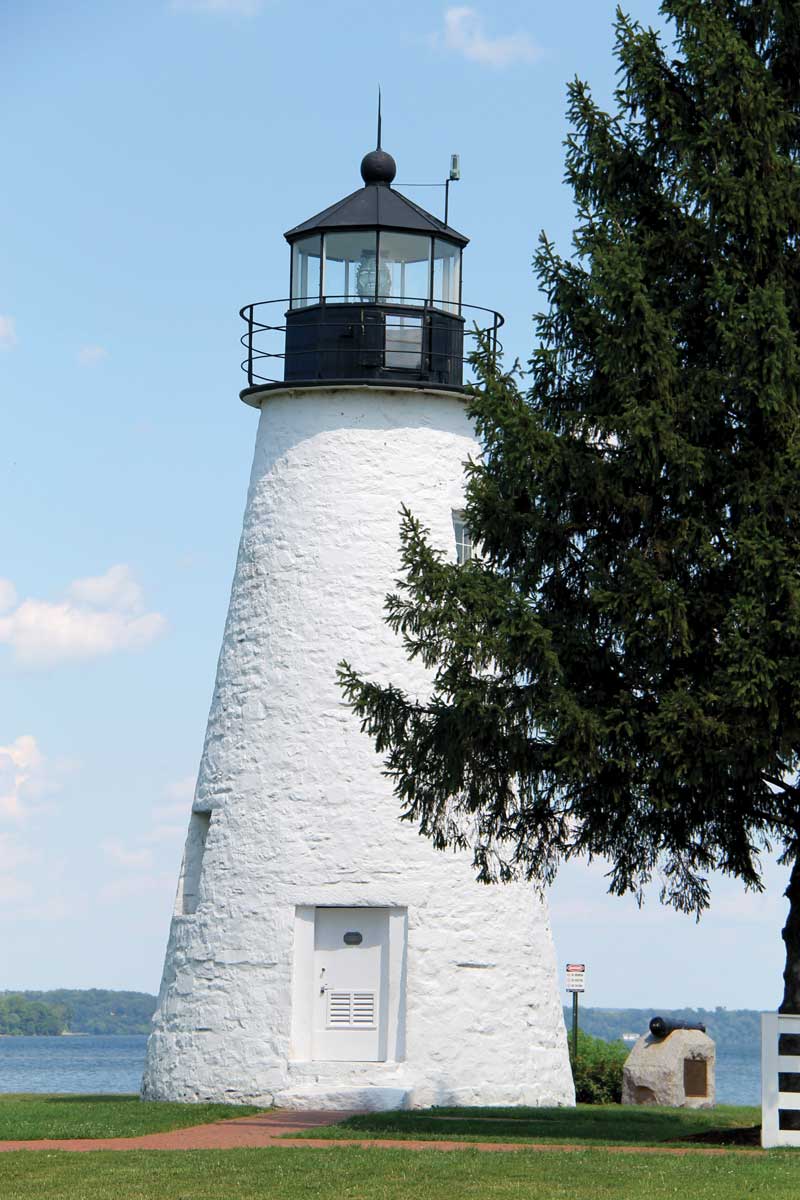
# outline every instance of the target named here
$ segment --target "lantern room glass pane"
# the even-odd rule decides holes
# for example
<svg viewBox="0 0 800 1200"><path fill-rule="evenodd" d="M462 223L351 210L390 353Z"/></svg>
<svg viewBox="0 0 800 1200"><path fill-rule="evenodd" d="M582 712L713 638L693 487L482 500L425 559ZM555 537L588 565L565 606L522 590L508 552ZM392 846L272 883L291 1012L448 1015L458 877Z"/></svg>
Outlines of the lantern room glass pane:
<svg viewBox="0 0 800 1200"><path fill-rule="evenodd" d="M379 301L422 306L427 302L430 292L431 239L424 235L394 232L381 232L379 246L381 269L379 279Z"/></svg>
<svg viewBox="0 0 800 1200"><path fill-rule="evenodd" d="M457 315L460 311L460 281L461 251L460 247L450 242L434 238L433 273L433 301L434 305Z"/></svg>
<svg viewBox="0 0 800 1200"><path fill-rule="evenodd" d="M324 254L325 258L323 294L328 302L352 302L375 301L378 283L376 268L377 233L373 230L327 233L324 238Z"/></svg>
<svg viewBox="0 0 800 1200"><path fill-rule="evenodd" d="M315 235L295 241L292 247L292 289L291 308L298 308L319 303L321 276L321 235Z"/></svg>

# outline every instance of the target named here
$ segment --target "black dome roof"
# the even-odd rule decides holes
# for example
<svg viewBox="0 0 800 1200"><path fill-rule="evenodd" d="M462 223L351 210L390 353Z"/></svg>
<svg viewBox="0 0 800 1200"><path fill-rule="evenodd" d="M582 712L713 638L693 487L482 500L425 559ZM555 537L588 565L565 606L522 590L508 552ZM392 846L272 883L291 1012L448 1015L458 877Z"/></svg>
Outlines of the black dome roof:
<svg viewBox="0 0 800 1200"><path fill-rule="evenodd" d="M360 167L365 185L287 232L284 237L290 242L315 232L353 228L376 228L427 234L445 238L463 247L468 243L469 239L398 192L390 186L396 172L395 159L379 147L365 156Z"/></svg>

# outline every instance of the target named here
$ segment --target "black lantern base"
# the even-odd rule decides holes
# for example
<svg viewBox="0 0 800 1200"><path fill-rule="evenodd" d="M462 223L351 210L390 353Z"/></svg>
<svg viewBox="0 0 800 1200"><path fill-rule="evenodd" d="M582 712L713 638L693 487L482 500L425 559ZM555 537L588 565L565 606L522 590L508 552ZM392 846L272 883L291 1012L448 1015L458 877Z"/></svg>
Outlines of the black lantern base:
<svg viewBox="0 0 800 1200"><path fill-rule="evenodd" d="M460 389L463 381L464 318L430 307L422 308L375 303L326 303L289 310L286 314L284 383L354 382L359 383L373 381L412 386L426 384Z"/></svg>

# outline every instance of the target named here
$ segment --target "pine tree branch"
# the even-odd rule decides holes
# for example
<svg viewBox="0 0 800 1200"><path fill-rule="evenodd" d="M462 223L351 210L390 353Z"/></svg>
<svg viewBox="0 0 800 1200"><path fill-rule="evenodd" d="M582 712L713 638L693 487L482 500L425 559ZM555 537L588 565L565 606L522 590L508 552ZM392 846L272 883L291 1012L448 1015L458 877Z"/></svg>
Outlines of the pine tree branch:
<svg viewBox="0 0 800 1200"><path fill-rule="evenodd" d="M795 798L800 802L800 788L794 785L788 784L783 779L762 773L762 777L764 781L774 787L778 787L782 792Z"/></svg>

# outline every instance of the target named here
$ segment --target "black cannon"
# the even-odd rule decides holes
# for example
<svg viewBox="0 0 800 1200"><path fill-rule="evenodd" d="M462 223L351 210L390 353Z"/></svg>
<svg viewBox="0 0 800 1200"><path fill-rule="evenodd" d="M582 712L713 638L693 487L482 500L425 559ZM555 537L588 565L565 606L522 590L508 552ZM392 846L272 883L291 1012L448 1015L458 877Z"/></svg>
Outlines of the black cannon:
<svg viewBox="0 0 800 1200"><path fill-rule="evenodd" d="M702 1023L693 1023L675 1020L668 1020L656 1015L649 1023L649 1028L652 1035L658 1039L663 1039L676 1030L695 1030L706 1033L706 1026Z"/></svg>

